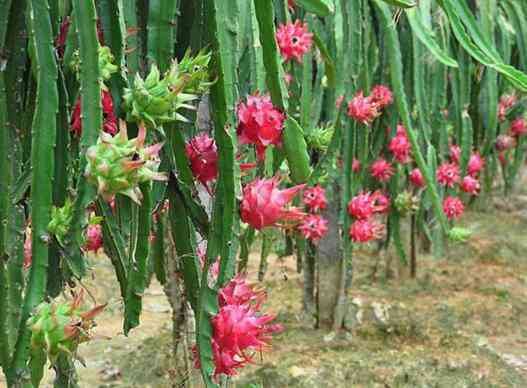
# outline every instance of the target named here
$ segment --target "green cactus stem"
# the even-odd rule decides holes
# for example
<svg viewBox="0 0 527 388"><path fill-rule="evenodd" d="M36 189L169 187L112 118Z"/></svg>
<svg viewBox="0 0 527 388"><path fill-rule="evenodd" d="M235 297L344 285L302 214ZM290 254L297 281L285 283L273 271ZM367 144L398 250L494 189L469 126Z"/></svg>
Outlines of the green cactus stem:
<svg viewBox="0 0 527 388"><path fill-rule="evenodd" d="M21 327L11 365L8 369L8 381L13 382L17 371L24 369L28 358L29 349L30 331L25 327L26 322L33 310L43 299L45 294L48 262L49 236L47 229L51 215L53 184L54 160L54 150L56 131L56 122L55 118L58 110L57 73L57 68L52 40L52 29L47 1L30 1L29 6L29 24L33 31L32 36L35 48L34 66L36 70L38 83L37 90L37 100L33 122L31 158L32 172L32 200L31 215L33 232L32 237L32 246L33 260L21 315Z"/></svg>

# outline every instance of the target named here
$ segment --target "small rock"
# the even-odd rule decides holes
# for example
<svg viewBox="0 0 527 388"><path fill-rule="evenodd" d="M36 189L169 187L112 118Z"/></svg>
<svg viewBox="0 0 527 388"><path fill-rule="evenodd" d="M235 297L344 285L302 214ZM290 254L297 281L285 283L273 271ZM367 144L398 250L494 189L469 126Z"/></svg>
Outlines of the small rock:
<svg viewBox="0 0 527 388"><path fill-rule="evenodd" d="M331 332L327 334L323 337L324 342L330 342L334 340L336 336L336 334L335 332Z"/></svg>
<svg viewBox="0 0 527 388"><path fill-rule="evenodd" d="M297 378L303 376L307 374L305 369L301 368L297 366L293 366L288 369L288 371L292 377Z"/></svg>
<svg viewBox="0 0 527 388"><path fill-rule="evenodd" d="M374 317L378 323L384 325L388 325L390 317L389 313L390 307L390 305L376 302L371 303L373 310Z"/></svg>

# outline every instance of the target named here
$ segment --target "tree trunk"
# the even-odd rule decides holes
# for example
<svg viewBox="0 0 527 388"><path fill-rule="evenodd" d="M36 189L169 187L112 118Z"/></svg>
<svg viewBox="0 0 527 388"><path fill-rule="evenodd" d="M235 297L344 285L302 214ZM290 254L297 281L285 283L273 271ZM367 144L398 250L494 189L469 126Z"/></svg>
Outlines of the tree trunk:
<svg viewBox="0 0 527 388"><path fill-rule="evenodd" d="M339 228L339 201L335 198L329 201L327 210L324 213L324 217L328 220L329 226L329 230L325 237L320 240L318 247L317 270L318 270L317 293L317 327L331 330L336 324L335 318L342 319L342 317L337 317L336 311L341 311L345 310L346 300L345 293L340 292L345 288L342 282L343 276L343 270L342 266L345 265L342 252L342 245ZM333 188L334 197L338 197L336 194L338 189Z"/></svg>
<svg viewBox="0 0 527 388"><path fill-rule="evenodd" d="M316 253L316 248L309 242L306 246L304 258L303 269L304 286L303 287L303 306L304 312L310 315L315 313L315 275ZM301 256L300 252L298 255Z"/></svg>

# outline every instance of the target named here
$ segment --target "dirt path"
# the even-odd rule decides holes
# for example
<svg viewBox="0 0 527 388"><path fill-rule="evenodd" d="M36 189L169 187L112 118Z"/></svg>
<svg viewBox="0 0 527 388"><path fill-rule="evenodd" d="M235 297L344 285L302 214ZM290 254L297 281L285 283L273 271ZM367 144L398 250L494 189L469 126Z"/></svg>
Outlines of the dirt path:
<svg viewBox="0 0 527 388"><path fill-rule="evenodd" d="M235 385L241 387L433 387L527 387L527 240L525 236L527 217L520 209L525 207L507 203L481 213L469 212L462 222L475 233L469 243L450 247L448 255L438 260L428 256L419 256L418 280L378 278L373 284L368 276L375 258L367 250L357 252L354 257L356 272L352 290L354 327L350 332L326 333L314 330L310 321L301 313L301 276L297 275L294 257L279 261L274 255L270 260L265 285L269 294L269 309L275 312L287 330L274 340L273 350L262 355L235 380ZM82 387L169 387L173 380L170 374L170 307L160 285L154 280L145 295L140 327L132 331L128 339L122 335L122 307L111 264L105 258L90 258L94 273L85 283L99 303L108 302L109 306L98 320L97 334L111 337L107 340L95 340L80 347L80 355L86 360L86 367L78 367ZM256 281L258 253L251 255L250 279ZM195 386L200 386L198 377L192 376ZM48 387L52 377L51 371L48 376Z"/></svg>

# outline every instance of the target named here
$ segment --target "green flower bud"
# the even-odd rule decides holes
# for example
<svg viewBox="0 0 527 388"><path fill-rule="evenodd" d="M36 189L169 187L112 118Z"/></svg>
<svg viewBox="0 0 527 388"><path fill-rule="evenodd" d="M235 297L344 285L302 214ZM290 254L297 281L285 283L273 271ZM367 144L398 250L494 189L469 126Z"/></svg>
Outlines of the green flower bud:
<svg viewBox="0 0 527 388"><path fill-rule="evenodd" d="M65 202L64 206L59 208L55 207L52 208L51 220L48 225L48 231L52 234L54 234L60 244L64 245L63 241L69 229L73 213L73 205L72 201L68 198Z"/></svg>

